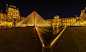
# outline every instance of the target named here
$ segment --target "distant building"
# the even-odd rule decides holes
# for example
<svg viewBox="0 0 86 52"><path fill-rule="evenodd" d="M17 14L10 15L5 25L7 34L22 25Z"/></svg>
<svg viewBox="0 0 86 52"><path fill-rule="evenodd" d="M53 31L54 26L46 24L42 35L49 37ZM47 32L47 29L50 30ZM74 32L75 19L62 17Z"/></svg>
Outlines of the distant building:
<svg viewBox="0 0 86 52"><path fill-rule="evenodd" d="M24 20L26 17L20 16L20 13L19 10L18 10L19 8L15 6L11 5L8 7L8 4L6 4L6 10L5 13L2 12L2 9L0 13L0 28L2 26L8 27L8 26L17 26L20 21ZM56 15L54 16L54 19L47 19L47 20L43 20L49 23L50 26L51 25L51 26L74 26L75 25L75 26L82 26L83 25L83 26L86 26L86 6L84 10L81 10L81 13L80 16L78 16L76 15L76 17L68 17L68 18L59 18L59 15ZM31 18L31 20L29 18L25 20L29 20L29 22L31 22L31 20L34 20ZM33 17L33 15L30 15L30 17ZM44 21L43 23L47 24ZM33 12L32 14L34 14ZM35 19L38 20L38 19ZM26 22L26 21L23 21ZM41 25L41 22L40 22ZM29 17L27 16L27 17ZM33 22L33 21L32 22ZM38 24L39 24L39 23Z"/></svg>
<svg viewBox="0 0 86 52"><path fill-rule="evenodd" d="M80 16L77 17L77 15L76 15L75 19L76 17L76 22L75 25L78 26L86 26L86 6L84 10L81 10L81 12Z"/></svg>
<svg viewBox="0 0 86 52"><path fill-rule="evenodd" d="M7 16L4 12L3 14L1 9L0 18L0 26L5 26L7 22L7 18L6 20Z"/></svg>
<svg viewBox="0 0 86 52"><path fill-rule="evenodd" d="M16 26L17 23L26 18L21 16L20 17L20 13L18 9L20 8L17 7L16 9L16 6L10 5L9 8L7 3L6 6L6 10L4 14L1 9L0 18L0 26L6 26L4 27L9 26Z"/></svg>
<svg viewBox="0 0 86 52"><path fill-rule="evenodd" d="M52 26L70 26L75 25L73 24L77 21L76 20L74 17L64 18L59 18L59 16L58 15L54 16L54 19L48 20L50 19L46 20L47 22L52 24Z"/></svg>
<svg viewBox="0 0 86 52"><path fill-rule="evenodd" d="M53 20L54 19L48 19L44 21L48 22L52 27Z"/></svg>
<svg viewBox="0 0 86 52"><path fill-rule="evenodd" d="M19 21L20 23L20 13L18 9L17 10L16 6L13 6L11 4L7 10L7 17L8 21L12 22L13 26L15 26Z"/></svg>
<svg viewBox="0 0 86 52"><path fill-rule="evenodd" d="M76 20L74 17L70 17L68 18L61 18L61 19L62 26L66 26L64 25L69 26L75 25L73 24L77 21Z"/></svg>
<svg viewBox="0 0 86 52"><path fill-rule="evenodd" d="M60 20L58 15L56 15L55 17L54 15L53 24L51 25L57 26L61 26L61 18Z"/></svg>
<svg viewBox="0 0 86 52"><path fill-rule="evenodd" d="M46 20L47 22L52 24L52 26L57 26L55 25L59 26L57 25L62 26L86 26L86 6L84 10L81 10L81 13L79 17L76 15L75 19L74 17L63 18L59 18L59 16L57 15L53 17L55 18L50 20L48 19Z"/></svg>

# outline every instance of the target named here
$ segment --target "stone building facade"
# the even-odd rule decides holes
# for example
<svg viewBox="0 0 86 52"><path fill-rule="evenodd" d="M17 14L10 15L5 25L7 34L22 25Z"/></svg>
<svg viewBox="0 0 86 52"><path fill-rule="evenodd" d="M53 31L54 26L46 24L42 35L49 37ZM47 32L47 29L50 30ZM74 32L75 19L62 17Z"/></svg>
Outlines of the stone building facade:
<svg viewBox="0 0 86 52"><path fill-rule="evenodd" d="M81 12L80 16L75 15L77 16L74 18L76 18L76 22L75 25L78 26L86 26L86 6L84 10L81 10Z"/></svg>
<svg viewBox="0 0 86 52"><path fill-rule="evenodd" d="M58 27L58 25L65 26L86 26L86 6L84 10L81 10L81 12L80 16L75 15L77 16L76 17L72 17L64 18L59 18L59 16L58 15L54 16L54 19L49 20L51 21L47 20L45 21L47 21L53 25L53 26L57 25Z"/></svg>
<svg viewBox="0 0 86 52"><path fill-rule="evenodd" d="M0 26L6 26L4 27L11 26L16 26L17 23L26 18L21 16L20 17L20 13L18 9L20 9L18 7L11 5L8 7L8 4L6 4L6 10L4 14L1 9L0 18Z"/></svg>
<svg viewBox="0 0 86 52"><path fill-rule="evenodd" d="M74 17L70 17L68 18L61 18L61 22L62 26L66 26L64 25L69 26L75 25L73 24L77 21L76 20Z"/></svg>
<svg viewBox="0 0 86 52"><path fill-rule="evenodd" d="M47 20L45 20L49 23L52 23L52 26L71 26L75 24L76 20L77 19L73 17L65 18L59 18L59 16L57 15L53 17L55 18L50 20L51 21Z"/></svg>

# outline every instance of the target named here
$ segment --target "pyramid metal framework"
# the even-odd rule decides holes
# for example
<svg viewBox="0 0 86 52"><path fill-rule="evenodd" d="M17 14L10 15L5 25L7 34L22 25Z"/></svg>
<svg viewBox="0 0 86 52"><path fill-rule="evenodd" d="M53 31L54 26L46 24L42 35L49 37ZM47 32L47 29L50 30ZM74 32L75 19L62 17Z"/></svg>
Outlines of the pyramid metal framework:
<svg viewBox="0 0 86 52"><path fill-rule="evenodd" d="M50 24L43 19L36 11L34 11L23 20L18 23L17 26L50 26Z"/></svg>

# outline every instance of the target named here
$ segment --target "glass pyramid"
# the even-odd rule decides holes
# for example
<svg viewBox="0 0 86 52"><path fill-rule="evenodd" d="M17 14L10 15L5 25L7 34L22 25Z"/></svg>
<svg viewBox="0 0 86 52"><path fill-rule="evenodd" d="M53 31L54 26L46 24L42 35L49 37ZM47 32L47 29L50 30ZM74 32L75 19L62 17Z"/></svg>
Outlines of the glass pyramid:
<svg viewBox="0 0 86 52"><path fill-rule="evenodd" d="M18 23L17 26L50 26L50 24L43 19L36 11L34 11L30 14L23 20Z"/></svg>

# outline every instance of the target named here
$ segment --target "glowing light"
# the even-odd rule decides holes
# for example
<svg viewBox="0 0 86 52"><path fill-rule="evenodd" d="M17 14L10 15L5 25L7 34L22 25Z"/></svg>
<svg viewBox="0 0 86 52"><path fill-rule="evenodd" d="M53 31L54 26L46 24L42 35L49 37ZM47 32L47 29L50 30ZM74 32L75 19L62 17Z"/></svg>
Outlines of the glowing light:
<svg viewBox="0 0 86 52"><path fill-rule="evenodd" d="M44 43L43 46L44 48Z"/></svg>
<svg viewBox="0 0 86 52"><path fill-rule="evenodd" d="M58 39L66 28L66 25L64 28L59 34L51 43L50 47L57 41L55 40L59 40Z"/></svg>
<svg viewBox="0 0 86 52"><path fill-rule="evenodd" d="M50 24L43 19L35 10L34 12L33 12L29 15L23 20L18 23L19 24L21 24L18 26L22 26L22 24L26 24L26 26L50 26Z"/></svg>
<svg viewBox="0 0 86 52"><path fill-rule="evenodd" d="M35 30L35 27L34 28Z"/></svg>
<svg viewBox="0 0 86 52"><path fill-rule="evenodd" d="M35 25L35 10L34 12L34 27Z"/></svg>
<svg viewBox="0 0 86 52"><path fill-rule="evenodd" d="M36 28L37 32L40 40L42 44L43 47L44 45L44 39L41 34L38 30L37 26Z"/></svg>

